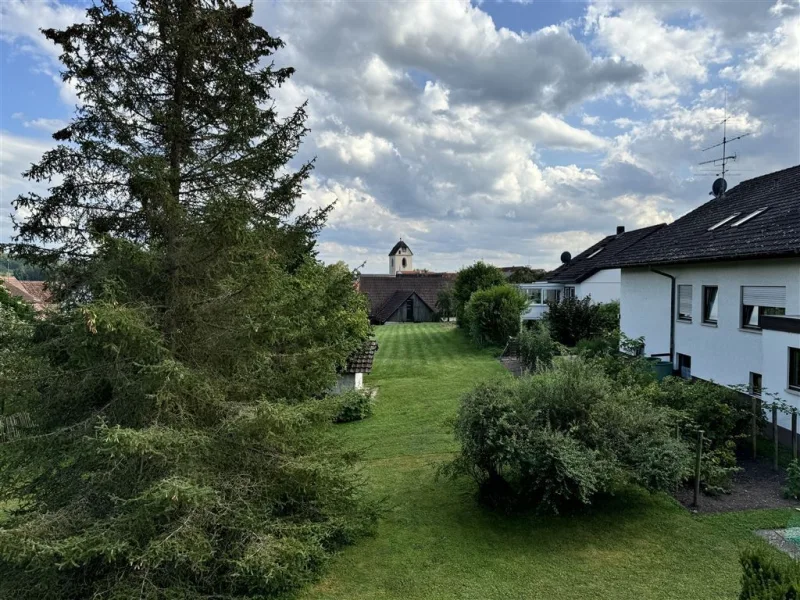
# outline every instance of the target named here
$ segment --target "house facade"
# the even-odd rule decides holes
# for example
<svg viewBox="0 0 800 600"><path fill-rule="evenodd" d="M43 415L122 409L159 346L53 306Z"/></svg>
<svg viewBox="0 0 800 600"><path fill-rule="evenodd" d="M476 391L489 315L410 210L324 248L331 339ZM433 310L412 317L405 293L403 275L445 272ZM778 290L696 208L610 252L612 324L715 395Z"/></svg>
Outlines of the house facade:
<svg viewBox="0 0 800 600"><path fill-rule="evenodd" d="M620 300L621 288L621 270L612 265L618 255L660 229L663 224L627 232L623 226L619 226L615 234L607 237L578 255L566 261L559 267L547 275L545 280L529 284L520 284L519 288L529 297L530 303L526 312L523 316L523 320L537 320L542 318L547 311L547 302L553 301L557 302L567 298L576 298L583 299L589 295L594 303L606 303Z"/></svg>
<svg viewBox="0 0 800 600"><path fill-rule="evenodd" d="M748 386L755 396L767 391L800 409L800 166L743 182L721 197L713 199L618 256L618 265L621 269L621 330L631 338L644 338L644 353L671 361L676 372L685 377L695 377L730 386ZM790 417L781 415L779 425L788 426Z"/></svg>

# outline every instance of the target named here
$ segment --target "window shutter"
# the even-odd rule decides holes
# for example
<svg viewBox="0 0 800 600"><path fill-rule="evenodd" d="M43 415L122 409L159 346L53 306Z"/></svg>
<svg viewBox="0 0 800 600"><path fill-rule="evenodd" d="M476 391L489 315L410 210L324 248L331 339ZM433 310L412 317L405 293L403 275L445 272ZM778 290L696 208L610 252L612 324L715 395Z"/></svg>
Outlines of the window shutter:
<svg viewBox="0 0 800 600"><path fill-rule="evenodd" d="M692 315L692 286L688 285L678 285L678 296L679 314L686 315Z"/></svg>
<svg viewBox="0 0 800 600"><path fill-rule="evenodd" d="M779 308L786 308L786 287L752 286L744 286L742 294L742 302L746 305Z"/></svg>

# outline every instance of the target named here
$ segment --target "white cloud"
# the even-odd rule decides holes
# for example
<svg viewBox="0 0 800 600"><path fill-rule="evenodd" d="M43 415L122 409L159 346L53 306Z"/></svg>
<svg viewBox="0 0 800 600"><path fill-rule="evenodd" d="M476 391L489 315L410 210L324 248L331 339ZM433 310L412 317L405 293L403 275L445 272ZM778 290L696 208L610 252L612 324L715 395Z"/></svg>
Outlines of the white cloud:
<svg viewBox="0 0 800 600"><path fill-rule="evenodd" d="M64 128L68 125L67 121L60 119L38 118L39 119L27 120L22 123L25 128L33 128L52 134Z"/></svg>
<svg viewBox="0 0 800 600"><path fill-rule="evenodd" d="M53 147L51 143L39 141L16 135L0 130L0 242L8 240L12 234L9 216L13 211L12 203L18 195L32 191L41 193L46 190L46 185L28 181L22 175L33 163L38 162L42 155ZM58 183L57 179L52 183Z"/></svg>
<svg viewBox="0 0 800 600"><path fill-rule="evenodd" d="M693 6L668 1L637 4L603 1L587 6L581 38L575 37L579 21L556 23L535 31L513 31L499 26L489 15L494 7L461 0L413 3L318 2L310 9L302 3L255 3L256 19L287 44L275 56L276 63L296 67L296 75L275 93L281 115L308 100L309 132L297 162L317 157L314 174L304 189L298 211L337 202L319 246L324 260L346 259L353 267L367 259L367 272L385 272L387 251L401 235L415 250L415 265L436 270L455 269L480 257L500 263L554 267L562 250L579 252L623 224L629 229L671 219L706 199L711 179L698 174L693 164L708 157L699 150L720 140L723 101L719 73L729 82L729 135L753 132L737 149L747 177L798 162L797 7L786 2L699 3ZM37 27L62 27L82 15L83 10L51 1L34 5L14 0L0 6L0 35L38 72L56 78L55 48L38 34ZM2 200L30 187L17 173L47 148L41 142L3 135ZM58 124L34 115L16 115L16 125L37 134ZM62 101L75 103L74 90L59 85Z"/></svg>
<svg viewBox="0 0 800 600"><path fill-rule="evenodd" d="M788 18L770 34L755 36L756 42L742 63L725 68L720 72L724 76L738 81L750 86L761 86L782 74L792 74L796 78L796 74L800 69L800 16Z"/></svg>

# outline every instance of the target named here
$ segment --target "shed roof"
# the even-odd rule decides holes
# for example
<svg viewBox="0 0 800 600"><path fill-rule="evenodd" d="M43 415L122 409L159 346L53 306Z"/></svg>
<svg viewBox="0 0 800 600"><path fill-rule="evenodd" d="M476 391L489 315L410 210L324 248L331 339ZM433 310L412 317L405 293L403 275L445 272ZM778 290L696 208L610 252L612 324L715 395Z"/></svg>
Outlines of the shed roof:
<svg viewBox="0 0 800 600"><path fill-rule="evenodd" d="M362 347L362 348L355 352L347 359L347 363L344 372L347 373L367 373L371 372L375 354L379 348L377 340L367 340Z"/></svg>
<svg viewBox="0 0 800 600"><path fill-rule="evenodd" d="M709 261L800 256L800 165L741 182L722 197L712 199L641 242L619 254L614 262L616 266L658 265ZM763 208L767 209L747 220L743 219Z"/></svg>

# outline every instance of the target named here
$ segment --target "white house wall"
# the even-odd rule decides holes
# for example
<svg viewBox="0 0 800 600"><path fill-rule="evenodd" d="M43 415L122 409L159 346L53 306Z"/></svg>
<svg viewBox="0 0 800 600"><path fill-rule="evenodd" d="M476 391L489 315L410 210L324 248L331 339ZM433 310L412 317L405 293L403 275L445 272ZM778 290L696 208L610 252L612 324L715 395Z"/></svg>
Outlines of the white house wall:
<svg viewBox="0 0 800 600"><path fill-rule="evenodd" d="M762 373L764 388L770 387L765 370L774 368L772 352L779 352L771 347L773 337L771 333L741 329L741 286L785 286L787 300L786 315L800 314L800 259L748 261L687 266L658 267L660 270L675 276L677 285L692 284L692 323L675 320L675 352L691 356L693 376L728 385L749 384L749 372ZM669 351L670 320L676 318L671 312L671 284L669 279L643 269L625 269L622 274L621 297L621 329L629 337L645 336L645 354L665 353ZM704 285L718 286L718 321L716 326L702 324L702 289ZM786 357L778 367L786 378ZM788 352L784 344L781 352ZM770 372L771 379L777 376Z"/></svg>
<svg viewBox="0 0 800 600"><path fill-rule="evenodd" d="M578 298L583 298L589 295L594 303L606 303L620 300L621 276L621 269L605 269L596 273L579 284L576 285L576 294Z"/></svg>
<svg viewBox="0 0 800 600"><path fill-rule="evenodd" d="M621 309L620 329L628 337L634 338L645 337L645 354L669 354L670 345L671 281L667 278L651 272L646 269L624 269L621 275L620 303Z"/></svg>
<svg viewBox="0 0 800 600"><path fill-rule="evenodd" d="M762 334L763 350L762 385L765 391L764 399L769 402L774 398L768 394L777 394L780 399L794 407L800 409L800 393L788 389L788 347L800 348L800 334L777 331L764 330ZM778 420L779 425L788 429L791 427L791 416L779 411ZM771 422L771 412L767 410L767 417Z"/></svg>

